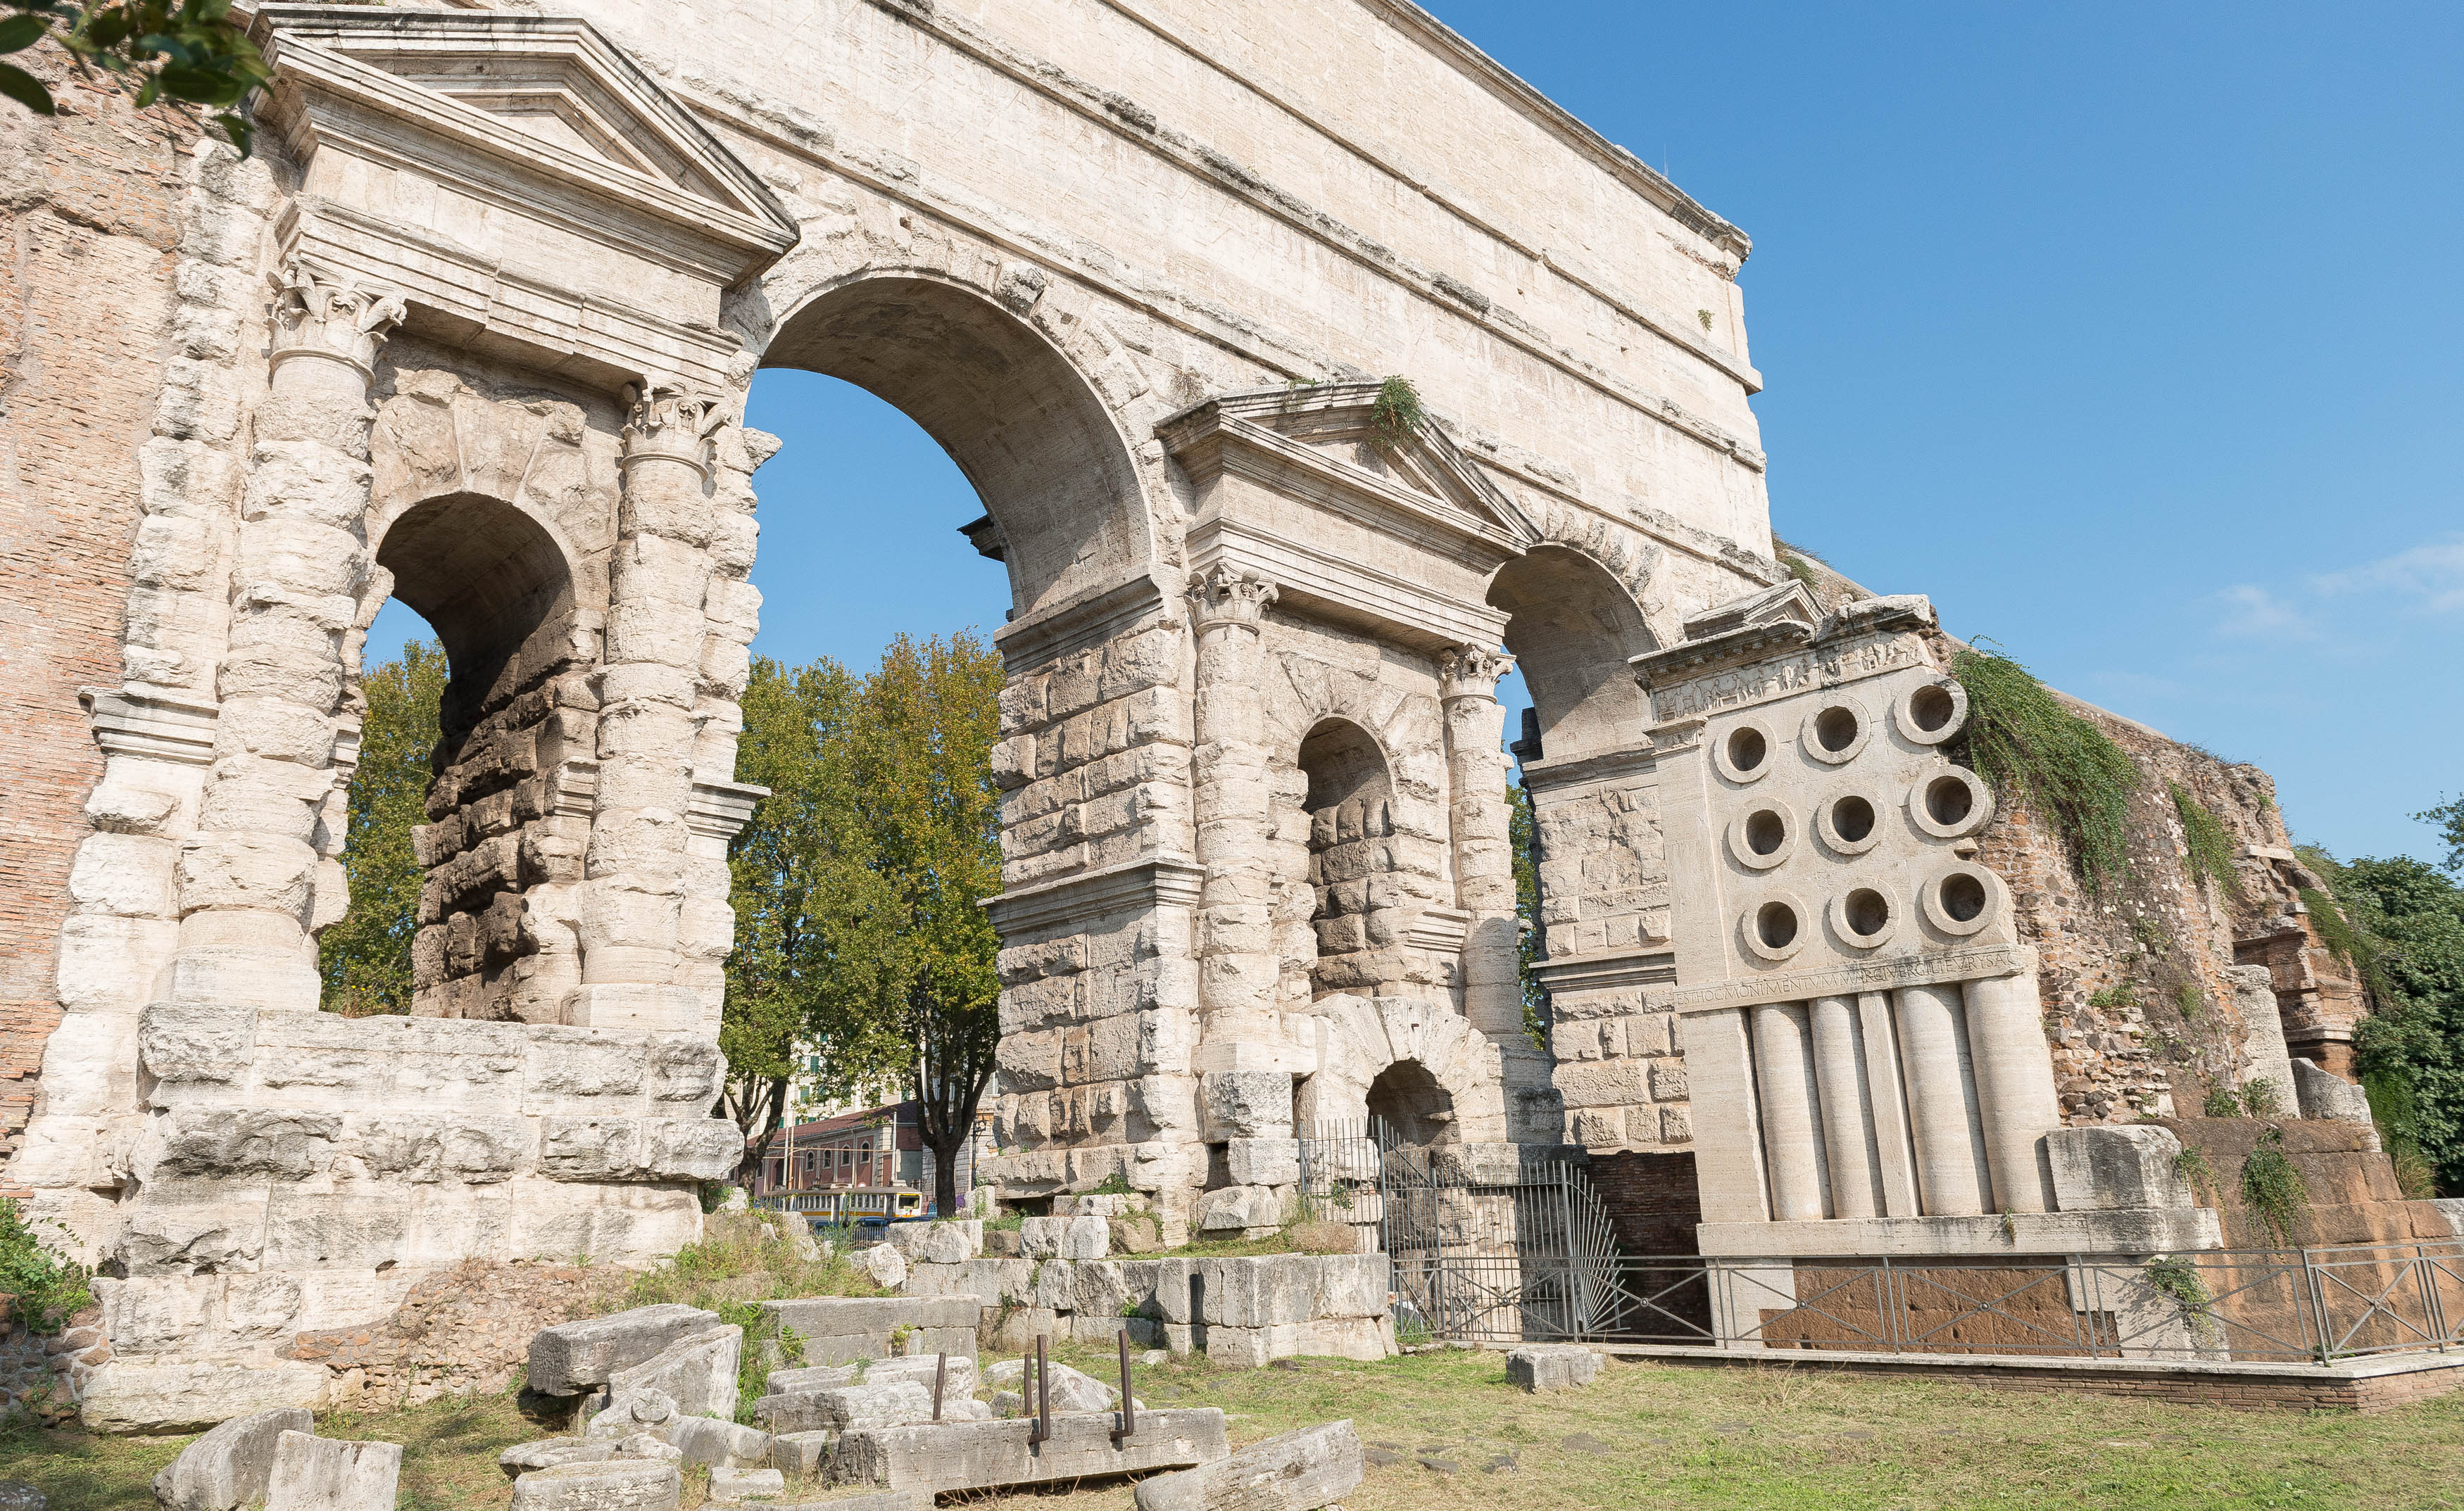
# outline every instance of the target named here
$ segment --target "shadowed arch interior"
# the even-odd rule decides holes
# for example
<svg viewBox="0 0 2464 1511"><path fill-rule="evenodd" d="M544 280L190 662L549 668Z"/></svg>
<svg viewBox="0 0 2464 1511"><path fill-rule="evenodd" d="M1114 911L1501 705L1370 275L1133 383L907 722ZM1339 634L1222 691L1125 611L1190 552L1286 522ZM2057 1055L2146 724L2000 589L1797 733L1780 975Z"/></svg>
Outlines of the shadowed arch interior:
<svg viewBox="0 0 2464 1511"><path fill-rule="evenodd" d="M1590 558L1566 547L1542 545L1501 568L1491 582L1487 602L1511 615L1503 637L1523 676L1538 718L1545 755L1552 760L1639 745L1647 721L1647 705L1627 663L1629 658L1657 647L1639 608L1620 582Z"/></svg>
<svg viewBox="0 0 2464 1511"><path fill-rule="evenodd" d="M378 563L393 577L392 595L420 614L436 632L449 657L450 677L439 715L447 762L484 716L575 657L571 644L573 582L563 553L550 533L521 511L498 499L465 493L423 502L407 512L387 529L376 552Z"/></svg>
<svg viewBox="0 0 2464 1511"><path fill-rule="evenodd" d="M1387 904L1377 879L1392 868L1391 846L1384 843L1393 832L1391 777L1385 755L1366 730L1347 720L1330 719L1317 724L1302 741L1296 761L1308 783L1303 804L1309 821L1309 878L1315 899L1316 961L1310 971L1313 994L1349 990L1376 991L1384 977L1374 914Z"/></svg>
<svg viewBox="0 0 2464 1511"><path fill-rule="evenodd" d="M1134 467L1111 418L1077 369L1035 329L989 300L957 286L916 277L879 277L839 288L797 311L782 324L764 355L765 365L803 368L852 383L904 411L940 445L975 488L997 531L993 539L978 537L979 549L999 554L1009 570L1016 616L1109 585L1148 565L1147 533Z"/></svg>
<svg viewBox="0 0 2464 1511"><path fill-rule="evenodd" d="M1426 1067L1415 1060L1400 1060L1387 1066L1373 1082L1367 1093L1367 1112L1406 1144L1423 1147L1454 1141L1455 1130L1452 1096Z"/></svg>

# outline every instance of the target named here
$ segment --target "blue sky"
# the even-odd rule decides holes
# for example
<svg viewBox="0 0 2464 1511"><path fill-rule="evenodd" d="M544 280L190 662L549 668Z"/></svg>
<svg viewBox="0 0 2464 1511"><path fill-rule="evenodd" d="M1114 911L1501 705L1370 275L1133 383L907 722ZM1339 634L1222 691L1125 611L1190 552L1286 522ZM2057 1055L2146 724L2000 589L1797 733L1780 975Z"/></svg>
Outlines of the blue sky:
<svg viewBox="0 0 2464 1511"><path fill-rule="evenodd" d="M2433 853L2430 831L2406 817L2464 786L2464 7L1668 5L1435 0L1439 17L1754 237L1743 276L1775 528L1877 590L1929 592L1954 634L1992 637L2056 686L2274 773L2296 834L2344 854ZM758 380L749 420L789 443L760 475L765 654L869 663L891 635L999 624L1006 585L953 531L980 511L954 466L904 416L832 380L777 371ZM396 605L379 627L377 652L416 623Z"/></svg>

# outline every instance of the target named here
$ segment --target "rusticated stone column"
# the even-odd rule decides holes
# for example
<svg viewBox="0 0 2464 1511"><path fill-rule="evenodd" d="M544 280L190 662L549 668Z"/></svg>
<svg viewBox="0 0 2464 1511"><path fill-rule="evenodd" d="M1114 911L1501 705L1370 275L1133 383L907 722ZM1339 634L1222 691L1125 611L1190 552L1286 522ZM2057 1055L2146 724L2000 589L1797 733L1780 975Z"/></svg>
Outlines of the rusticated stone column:
<svg viewBox="0 0 2464 1511"><path fill-rule="evenodd" d="M582 983L566 1000L566 1021L587 1026L708 1031L698 995L680 979L679 928L687 890L697 672L703 651L715 510L709 496L713 436L730 418L721 400L668 385L636 387L620 460L624 479L599 697L597 794L579 915L583 952Z"/></svg>
<svg viewBox="0 0 2464 1511"><path fill-rule="evenodd" d="M1273 911L1269 751L1262 741L1266 723L1261 691L1264 672L1260 627L1264 610L1278 597L1275 585L1221 566L1193 579L1186 593L1197 641L1193 803L1197 858L1203 871L1198 919L1200 1008L1206 1039L1276 1039L1274 1012L1278 967Z"/></svg>
<svg viewBox="0 0 2464 1511"><path fill-rule="evenodd" d="M1515 666L1511 658L1498 651L1468 646L1443 653L1440 666L1451 792L1450 835L1458 905L1469 915L1463 959L1465 1011L1473 1025L1493 1038L1522 1033L1523 1024L1516 930L1516 904L1507 793L1507 764L1501 742L1503 713L1494 696L1498 681Z"/></svg>
<svg viewBox="0 0 2464 1511"><path fill-rule="evenodd" d="M333 758L344 684L343 647L369 568L364 521L373 482L368 461L369 392L377 348L407 312L399 296L353 287L295 260L278 278L268 392L254 412L255 438L231 578L230 632L217 673L218 714L211 773L203 796L197 833L185 844L180 864L180 932L167 995L173 1002L314 1011L321 998L311 922L342 914L341 867L319 860L336 778Z"/></svg>

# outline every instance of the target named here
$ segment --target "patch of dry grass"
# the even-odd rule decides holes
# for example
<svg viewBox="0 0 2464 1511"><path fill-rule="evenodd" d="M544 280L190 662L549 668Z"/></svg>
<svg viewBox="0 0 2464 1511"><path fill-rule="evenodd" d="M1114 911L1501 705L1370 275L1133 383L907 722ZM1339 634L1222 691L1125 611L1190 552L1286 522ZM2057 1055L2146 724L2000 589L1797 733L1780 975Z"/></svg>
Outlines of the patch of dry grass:
<svg viewBox="0 0 2464 1511"><path fill-rule="evenodd" d="M2185 1407L2125 1398L1999 1392L1938 1381L1869 1379L1813 1371L1610 1364L1593 1388L1532 1397L1507 1386L1501 1354L1442 1351L1375 1363L1311 1359L1253 1372L1185 1360L1136 1369L1135 1391L1150 1407L1221 1407L1236 1444L1346 1416L1378 1459L1344 1503L1354 1511L1609 1511L1683 1506L1692 1511L2027 1511L2066 1504L2128 1511L2332 1511L2464 1507L2464 1395L2372 1416ZM509 1444L546 1435L503 1395L319 1420L319 1434L404 1443L403 1511L502 1511L511 1492L494 1458ZM140 1442L18 1428L0 1434L0 1478L33 1479L61 1511L144 1511L148 1480L185 1440ZM1067 1498L1069 1511L1129 1511L1128 1486L1089 1486ZM1064 1346L1059 1357L1106 1380L1116 1368L1109 1349ZM1054 1511L1052 1494L976 1498L977 1506L1033 1500ZM702 1504L700 1485L688 1483L686 1506Z"/></svg>

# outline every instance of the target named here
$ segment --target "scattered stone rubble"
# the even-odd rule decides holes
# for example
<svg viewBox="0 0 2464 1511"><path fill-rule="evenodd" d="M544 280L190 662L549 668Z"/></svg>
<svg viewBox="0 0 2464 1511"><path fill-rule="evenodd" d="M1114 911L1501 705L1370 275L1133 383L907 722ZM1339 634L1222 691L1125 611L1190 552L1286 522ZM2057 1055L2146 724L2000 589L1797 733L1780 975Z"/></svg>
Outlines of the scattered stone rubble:
<svg viewBox="0 0 2464 1511"><path fill-rule="evenodd" d="M776 1503L804 1488L826 1495L833 1511L920 1511L934 1497L1220 1466L1230 1456L1222 1413L1216 1408L1153 1411L1096 1377L1053 1361L1038 1382L1021 1358L979 1363L976 1328L1001 1303L970 1292L919 1297L818 1298L763 1303L802 1339L808 1363L770 1371L751 1411L762 1426L735 1423L735 1388L704 1393L697 1411L661 1387L626 1383L663 1368L668 1377L693 1376L674 1360L735 1354L712 1347L715 1334L692 1308L647 1308L542 1330L532 1348L548 1399L607 1403L582 1421L580 1434L509 1448L498 1462L514 1482L515 1511L671 1511L687 1473L707 1470L712 1504ZM1358 1482L1361 1452L1347 1421L1246 1449L1230 1476L1187 1481L1158 1504L1219 1511L1315 1511ZM1287 1283L1297 1269L1221 1285L1239 1315L1271 1315L1279 1295L1294 1306L1317 1289ZM880 1245L891 1252L964 1253L981 1244L981 1234L952 1223ZM957 1270L984 1260L925 1260L923 1270ZM1108 1261L1053 1259L1067 1274Z"/></svg>
<svg viewBox="0 0 2464 1511"><path fill-rule="evenodd" d="M242 1507L262 1507L264 1511L393 1511L402 1455L399 1444L328 1439L314 1435L312 1414L303 1408L280 1408L232 1419L201 1435L157 1476L152 1488L162 1511L236 1511Z"/></svg>

